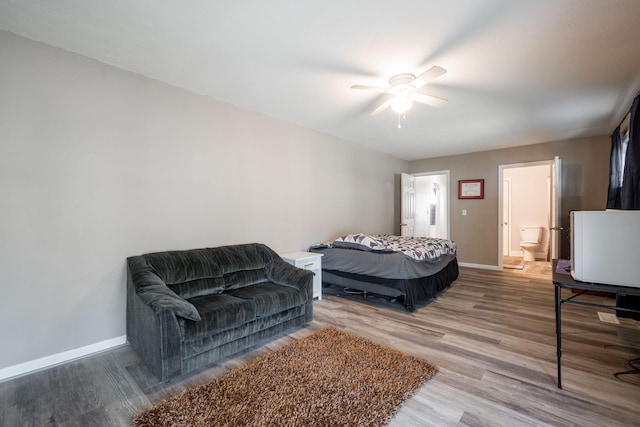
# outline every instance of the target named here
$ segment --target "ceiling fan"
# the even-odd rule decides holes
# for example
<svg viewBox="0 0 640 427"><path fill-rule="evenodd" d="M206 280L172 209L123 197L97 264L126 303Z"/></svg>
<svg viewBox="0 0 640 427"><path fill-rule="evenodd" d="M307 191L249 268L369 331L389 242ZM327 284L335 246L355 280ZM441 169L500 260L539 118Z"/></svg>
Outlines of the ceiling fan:
<svg viewBox="0 0 640 427"><path fill-rule="evenodd" d="M383 93L379 100L374 106L370 113L372 115L378 114L390 107L399 114L403 114L411 108L413 102L417 102L436 107L442 107L447 101L447 100L424 93L423 88L426 84L446 73L446 70L438 66L434 66L416 77L414 74L407 73L403 73L392 76L389 80L389 87L381 87L362 85L352 85L351 89L369 90Z"/></svg>

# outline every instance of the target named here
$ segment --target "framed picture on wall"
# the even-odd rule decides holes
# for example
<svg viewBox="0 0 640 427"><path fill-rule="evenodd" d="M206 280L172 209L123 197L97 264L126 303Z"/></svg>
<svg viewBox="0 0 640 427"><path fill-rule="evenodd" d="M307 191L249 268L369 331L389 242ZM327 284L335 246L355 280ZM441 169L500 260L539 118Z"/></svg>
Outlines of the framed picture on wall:
<svg viewBox="0 0 640 427"><path fill-rule="evenodd" d="M484 199L484 179L475 179L473 180L458 180L458 199Z"/></svg>

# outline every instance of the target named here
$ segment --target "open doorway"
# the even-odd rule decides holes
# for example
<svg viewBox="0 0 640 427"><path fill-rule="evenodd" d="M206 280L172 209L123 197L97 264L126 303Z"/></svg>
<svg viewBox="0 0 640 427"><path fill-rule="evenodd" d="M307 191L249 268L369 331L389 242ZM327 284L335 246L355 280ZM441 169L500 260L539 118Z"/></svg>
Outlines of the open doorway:
<svg viewBox="0 0 640 427"><path fill-rule="evenodd" d="M404 174L404 180L401 205L403 222L401 228L403 236L430 237L449 239L449 171L437 171L435 172L418 173L410 175Z"/></svg>
<svg viewBox="0 0 640 427"><path fill-rule="evenodd" d="M499 233L500 251L499 265L503 270L518 271L535 274L550 274L550 262L557 250L557 226L559 207L559 179L560 159L554 160L506 165L499 166L499 203L500 229Z"/></svg>

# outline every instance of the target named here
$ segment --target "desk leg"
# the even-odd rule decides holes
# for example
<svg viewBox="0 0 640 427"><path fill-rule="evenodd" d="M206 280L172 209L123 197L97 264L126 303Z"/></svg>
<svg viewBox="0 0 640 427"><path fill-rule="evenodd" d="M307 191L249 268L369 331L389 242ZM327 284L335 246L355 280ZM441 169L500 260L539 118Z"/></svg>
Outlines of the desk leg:
<svg viewBox="0 0 640 427"><path fill-rule="evenodd" d="M557 385L559 389L562 389L561 376L561 360L562 352L561 329L561 287L555 284L555 309L556 325L557 347L557 375L558 381Z"/></svg>

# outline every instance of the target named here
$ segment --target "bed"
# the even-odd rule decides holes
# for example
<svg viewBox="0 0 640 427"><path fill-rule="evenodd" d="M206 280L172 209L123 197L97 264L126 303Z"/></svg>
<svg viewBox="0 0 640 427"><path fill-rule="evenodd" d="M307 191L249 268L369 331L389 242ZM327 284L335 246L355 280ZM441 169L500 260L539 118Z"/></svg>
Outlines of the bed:
<svg viewBox="0 0 640 427"><path fill-rule="evenodd" d="M454 242L444 239L382 235L350 234L329 242L311 246L308 251L322 254L322 276L324 285L334 285L353 290L401 299L407 311L414 312L417 306L435 297L445 289L451 286L458 276L458 270L456 246Z"/></svg>

